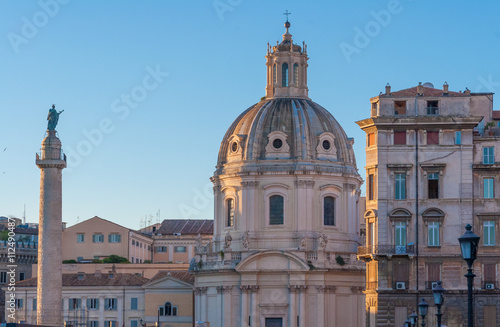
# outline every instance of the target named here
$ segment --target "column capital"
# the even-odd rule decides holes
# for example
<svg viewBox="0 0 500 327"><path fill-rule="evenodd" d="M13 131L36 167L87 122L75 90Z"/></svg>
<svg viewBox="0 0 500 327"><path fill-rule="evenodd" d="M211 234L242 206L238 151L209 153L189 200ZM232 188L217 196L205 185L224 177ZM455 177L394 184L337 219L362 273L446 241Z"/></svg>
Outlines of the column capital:
<svg viewBox="0 0 500 327"><path fill-rule="evenodd" d="M351 286L350 288L352 292L352 293L357 294L361 294L364 289L364 287L358 286Z"/></svg>
<svg viewBox="0 0 500 327"><path fill-rule="evenodd" d="M258 182L256 181L242 181L241 184L244 189L256 188L258 186Z"/></svg>
<svg viewBox="0 0 500 327"><path fill-rule="evenodd" d="M205 294L207 293L207 289L209 288L206 287L195 287L195 291L194 289L195 294Z"/></svg>
<svg viewBox="0 0 500 327"><path fill-rule="evenodd" d="M337 288L336 286L328 285L326 286L325 286L329 293L335 293L335 292Z"/></svg>
<svg viewBox="0 0 500 327"><path fill-rule="evenodd" d="M325 293L326 289L326 286L322 285L316 285L315 288L316 288L318 293Z"/></svg>

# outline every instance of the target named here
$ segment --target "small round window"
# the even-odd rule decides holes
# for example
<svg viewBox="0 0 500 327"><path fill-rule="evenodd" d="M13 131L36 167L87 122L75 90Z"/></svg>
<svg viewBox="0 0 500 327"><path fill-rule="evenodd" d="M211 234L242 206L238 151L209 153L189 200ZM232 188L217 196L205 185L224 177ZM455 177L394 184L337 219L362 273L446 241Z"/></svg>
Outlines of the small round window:
<svg viewBox="0 0 500 327"><path fill-rule="evenodd" d="M238 148L238 144L237 142L233 142L231 146L232 153L233 152L237 152Z"/></svg>
<svg viewBox="0 0 500 327"><path fill-rule="evenodd" d="M328 151L331 147L331 144L329 140L324 140L322 143L322 145L324 149L324 150Z"/></svg>
<svg viewBox="0 0 500 327"><path fill-rule="evenodd" d="M280 139L278 138L273 140L273 147L276 149L280 149L283 145L283 141Z"/></svg>

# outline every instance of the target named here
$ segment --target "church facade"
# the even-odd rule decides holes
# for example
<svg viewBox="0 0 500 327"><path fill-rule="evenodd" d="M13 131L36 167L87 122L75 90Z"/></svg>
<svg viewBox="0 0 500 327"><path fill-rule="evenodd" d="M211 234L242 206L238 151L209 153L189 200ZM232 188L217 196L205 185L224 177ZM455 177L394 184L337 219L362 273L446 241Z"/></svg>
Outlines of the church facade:
<svg viewBox="0 0 500 327"><path fill-rule="evenodd" d="M308 98L307 76L308 58L306 45L300 46L293 43L288 20L283 41L267 49L267 77L266 96L241 114L228 129L221 143L216 170L213 177L215 209L214 238L207 246L197 245L190 269L195 272L195 322L209 322L213 326L267 326L271 327L292 326L363 326L365 322L365 266L355 258L360 237L358 204L362 180L357 171L352 138L348 138L342 127L329 112Z"/></svg>

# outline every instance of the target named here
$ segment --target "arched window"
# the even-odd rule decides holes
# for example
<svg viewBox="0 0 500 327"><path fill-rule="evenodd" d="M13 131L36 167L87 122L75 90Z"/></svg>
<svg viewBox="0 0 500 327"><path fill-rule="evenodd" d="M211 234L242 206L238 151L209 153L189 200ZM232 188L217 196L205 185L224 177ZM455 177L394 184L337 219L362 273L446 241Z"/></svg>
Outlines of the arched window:
<svg viewBox="0 0 500 327"><path fill-rule="evenodd" d="M328 196L324 198L324 225L327 226L334 226L335 224L335 198L330 196Z"/></svg>
<svg viewBox="0 0 500 327"><path fill-rule="evenodd" d="M234 225L234 201L233 199L229 199L225 202L227 203L226 208L227 206L227 227L233 227Z"/></svg>
<svg viewBox="0 0 500 327"><path fill-rule="evenodd" d="M172 303L170 302L166 302L164 305L159 307L159 315L162 316L177 316L177 306L172 306Z"/></svg>
<svg viewBox="0 0 500 327"><path fill-rule="evenodd" d="M296 62L293 67L294 67L293 74L294 72L294 83L297 88L299 85L299 66Z"/></svg>
<svg viewBox="0 0 500 327"><path fill-rule="evenodd" d="M275 85L277 82L277 66L278 65L274 64L273 69L273 79Z"/></svg>
<svg viewBox="0 0 500 327"><path fill-rule="evenodd" d="M287 63L283 63L282 68L282 85L283 87L287 87L288 85L288 65Z"/></svg>
<svg viewBox="0 0 500 327"><path fill-rule="evenodd" d="M284 223L284 199L282 196L278 195L274 195L269 198L269 214L270 220L269 224L272 225L279 225Z"/></svg>

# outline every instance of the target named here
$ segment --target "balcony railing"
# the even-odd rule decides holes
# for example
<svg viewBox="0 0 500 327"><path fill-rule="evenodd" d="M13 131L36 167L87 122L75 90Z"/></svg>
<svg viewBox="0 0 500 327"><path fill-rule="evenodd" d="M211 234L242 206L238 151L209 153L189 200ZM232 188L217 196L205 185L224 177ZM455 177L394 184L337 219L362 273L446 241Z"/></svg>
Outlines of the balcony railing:
<svg viewBox="0 0 500 327"><path fill-rule="evenodd" d="M358 247L358 255L402 255L414 254L415 252L414 245L399 246L391 245L372 245L368 246Z"/></svg>

